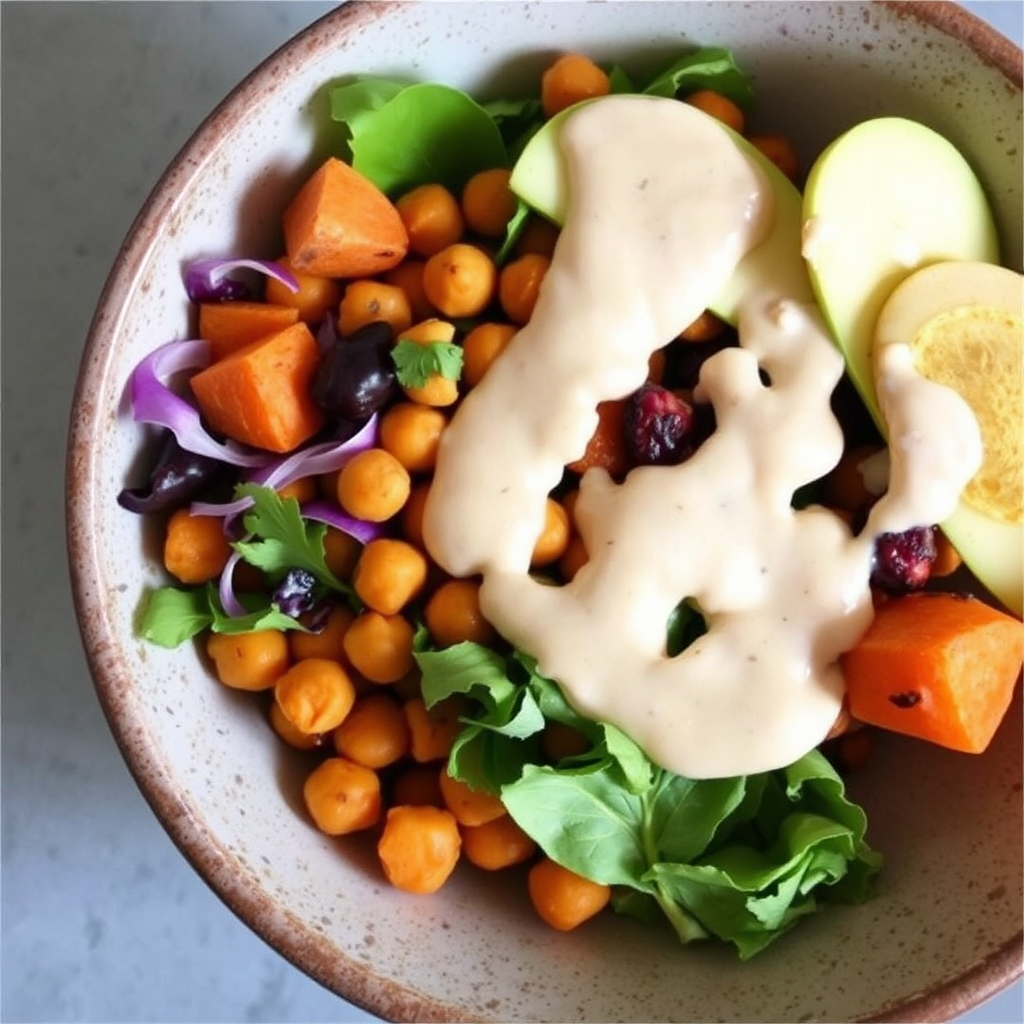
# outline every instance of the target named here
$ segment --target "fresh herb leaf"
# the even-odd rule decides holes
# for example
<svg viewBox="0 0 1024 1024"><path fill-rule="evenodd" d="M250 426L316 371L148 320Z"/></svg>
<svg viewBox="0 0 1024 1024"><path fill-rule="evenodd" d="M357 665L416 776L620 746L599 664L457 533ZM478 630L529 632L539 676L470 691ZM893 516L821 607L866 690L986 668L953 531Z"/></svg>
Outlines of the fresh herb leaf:
<svg viewBox="0 0 1024 1024"><path fill-rule="evenodd" d="M211 625L213 618L205 588L179 588L168 586L155 589L149 593L142 608L138 629L139 636L153 643L166 648L176 648Z"/></svg>
<svg viewBox="0 0 1024 1024"><path fill-rule="evenodd" d="M667 97L682 97L701 89L711 89L725 96L744 108L748 108L754 100L754 90L749 78L740 70L730 50L718 47L708 47L685 55L674 61L652 79L642 90L644 94Z"/></svg>
<svg viewBox="0 0 1024 1024"><path fill-rule="evenodd" d="M202 587L177 588L169 586L156 589L149 594L141 613L138 632L141 637L165 648L175 648L207 629L224 634L241 634L263 629L305 629L299 621L283 613L269 601L257 603L251 594L242 598L247 604L247 614L240 616L227 616L220 604L216 587L210 583Z"/></svg>
<svg viewBox="0 0 1024 1024"><path fill-rule="evenodd" d="M352 588L333 574L326 564L324 549L324 538L327 528L325 523L303 520L299 504L294 498L282 498L271 488L255 484L242 484L235 488L235 498L250 497L254 504L244 515L243 520L249 538L231 545L246 561L273 576L282 575L290 569L305 569L329 589L351 596Z"/></svg>
<svg viewBox="0 0 1024 1024"><path fill-rule="evenodd" d="M228 634L241 634L266 629L291 630L307 631L305 626L297 619L282 612L276 604L260 595L240 595L239 599L246 611L244 615L234 616L226 614L220 605L217 590L212 584L207 584L208 600L212 616L211 631Z"/></svg>
<svg viewBox="0 0 1024 1024"><path fill-rule="evenodd" d="M396 90L389 80L364 80L351 86L340 86L331 93L332 116L346 125L350 135L349 147L352 155L352 166L389 195L423 184L439 183L458 193L472 174L489 168L509 166L509 159L501 132L490 114L468 94L441 84L417 83Z"/></svg>
<svg viewBox="0 0 1024 1024"><path fill-rule="evenodd" d="M433 375L438 374L449 379L458 380L461 375L463 362L463 352L460 346L452 343L439 341L423 344L410 340L400 338L391 351L392 358L396 368L397 379L402 386L416 388L423 387Z"/></svg>

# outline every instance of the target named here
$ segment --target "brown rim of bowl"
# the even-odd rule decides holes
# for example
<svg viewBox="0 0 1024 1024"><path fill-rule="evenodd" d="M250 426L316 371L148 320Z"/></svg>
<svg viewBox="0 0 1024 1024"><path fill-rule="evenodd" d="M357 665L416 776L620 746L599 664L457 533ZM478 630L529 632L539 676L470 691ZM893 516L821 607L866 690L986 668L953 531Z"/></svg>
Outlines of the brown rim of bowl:
<svg viewBox="0 0 1024 1024"><path fill-rule="evenodd" d="M178 849L215 893L252 930L299 969L349 1001L387 1020L470 1021L463 1008L422 996L335 950L325 938L276 906L268 894L244 887L233 854L210 832L199 809L183 799L159 763L151 736L126 714L134 700L130 682L118 660L117 631L94 584L97 555L89 524L94 497L88 483L95 473L96 452L90 441L110 405L104 390L87 382L104 379L112 355L104 341L117 328L109 309L120 309L132 286L132 268L142 260L177 193L203 165L224 123L236 121L247 108L268 70L293 68L295 55L315 51L321 34L332 37L367 25L408 2L375 3L370 0L349 0L288 40L239 83L194 132L151 191L125 237L103 289L87 337L73 399L65 473L68 493L66 532L72 592L86 658L105 717L136 784ZM1023 932L960 975L859 1020L865 1022L949 1021L997 994L1024 974ZM1017 90L1022 86L1022 50L972 13L944 0L873 0L901 17L912 17L967 45L981 60L997 69Z"/></svg>

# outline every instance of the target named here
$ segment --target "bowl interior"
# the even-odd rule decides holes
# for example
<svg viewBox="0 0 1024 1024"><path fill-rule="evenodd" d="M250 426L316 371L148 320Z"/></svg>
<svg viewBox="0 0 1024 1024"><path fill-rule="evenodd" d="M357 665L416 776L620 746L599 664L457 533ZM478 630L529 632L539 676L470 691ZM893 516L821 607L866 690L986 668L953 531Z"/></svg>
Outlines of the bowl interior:
<svg viewBox="0 0 1024 1024"><path fill-rule="evenodd" d="M335 991L387 1018L425 1020L754 1020L945 1019L977 1003L1020 972L1022 826L1020 714L1011 714L989 752L976 759L889 736L851 786L869 812L869 838L888 858L877 897L862 907L829 909L746 965L724 949L679 947L668 933L609 916L567 936L548 931L524 904L521 876L499 879L463 869L437 898L405 897L383 883L369 845L328 840L300 813L303 760L274 741L255 701L216 685L197 646L164 652L133 637L132 629L145 588L159 583L156 538L115 503L150 437L127 416L124 384L141 355L165 340L188 337L192 327L180 279L187 260L210 255L277 256L280 213L302 175L338 142L325 113L325 84L362 71L447 82L489 97L530 89L546 62L565 48L642 69L697 44L727 44L756 79L758 127L791 133L806 160L852 123L881 113L915 117L947 135L972 161L996 208L1005 253L1021 253L1020 53L968 16L944 4L761 3L449 4L346 4L272 57L215 111L164 176L134 226L104 292L83 362L69 446L69 542L77 610L99 696L131 770L173 839L224 900L283 954Z"/></svg>

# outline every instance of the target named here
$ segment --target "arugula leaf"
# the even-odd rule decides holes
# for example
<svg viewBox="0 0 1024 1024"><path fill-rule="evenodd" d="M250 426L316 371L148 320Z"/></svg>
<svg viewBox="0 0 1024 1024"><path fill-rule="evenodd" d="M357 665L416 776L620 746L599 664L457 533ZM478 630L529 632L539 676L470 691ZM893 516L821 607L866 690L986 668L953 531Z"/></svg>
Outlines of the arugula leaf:
<svg viewBox="0 0 1024 1024"><path fill-rule="evenodd" d="M683 96L698 90L708 88L720 93L744 108L748 108L754 100L754 90L749 78L741 71L730 51L719 46L700 49L676 59L650 81L642 90L643 94L667 97Z"/></svg>
<svg viewBox="0 0 1024 1024"><path fill-rule="evenodd" d="M461 375L463 362L463 349L458 345L447 342L437 341L424 344L410 340L400 338L392 349L391 353L399 382L403 387L422 388L435 373L452 380L458 380Z"/></svg>
<svg viewBox="0 0 1024 1024"><path fill-rule="evenodd" d="M224 612L220 604L216 588L211 584L206 584L210 609L213 618L210 627L213 632L228 634L238 634L267 629L308 631L306 627L298 620L281 611L276 604L260 595L239 595L239 601L246 609L246 615L232 616Z"/></svg>
<svg viewBox="0 0 1024 1024"><path fill-rule="evenodd" d="M539 844L546 854L571 870L603 884L621 884L652 892L653 886L643 881L649 864L644 848L644 800L624 786L622 775L610 764L594 769L563 770L528 763L517 781L501 788L502 799L511 816Z"/></svg>
<svg viewBox="0 0 1024 1024"><path fill-rule="evenodd" d="M137 632L143 638L164 648L175 648L211 625L213 618L206 592L203 588L179 588L169 586L156 589L149 593L144 602Z"/></svg>
<svg viewBox="0 0 1024 1024"><path fill-rule="evenodd" d="M297 567L308 571L324 586L348 596L353 594L351 586L337 578L326 564L323 541L327 528L325 523L303 520L298 501L293 498L282 498L271 488L255 484L242 484L235 488L235 498L250 497L254 504L242 519L250 539L234 542L232 546L246 561L273 576Z"/></svg>
<svg viewBox="0 0 1024 1024"><path fill-rule="evenodd" d="M141 637L165 648L175 648L207 629L224 634L240 634L262 629L306 629L299 621L283 613L272 602L248 608L246 616L229 616L222 610L215 585L209 583L202 587L180 588L169 586L156 589L149 594L142 609L138 630ZM252 604L252 597L246 596L242 598Z"/></svg>
<svg viewBox="0 0 1024 1024"><path fill-rule="evenodd" d="M344 123L349 133L353 167L389 195L425 183L440 183L459 193L468 178L480 170L508 166L509 161L504 140L492 116L468 94L448 86L431 83L417 83L395 90L394 83L387 80L362 80L354 85L336 87L331 94L332 117Z"/></svg>
<svg viewBox="0 0 1024 1024"><path fill-rule="evenodd" d="M448 767L449 773L475 788L500 797L504 787L518 779L524 764L533 762L541 757L539 732L523 739L473 723L459 735L450 754Z"/></svg>

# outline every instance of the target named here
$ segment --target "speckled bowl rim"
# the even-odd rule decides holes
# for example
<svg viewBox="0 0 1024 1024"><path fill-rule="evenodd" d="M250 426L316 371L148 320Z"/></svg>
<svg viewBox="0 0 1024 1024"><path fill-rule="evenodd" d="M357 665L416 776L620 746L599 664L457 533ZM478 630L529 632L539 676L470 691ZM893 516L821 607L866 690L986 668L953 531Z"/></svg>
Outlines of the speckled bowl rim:
<svg viewBox="0 0 1024 1024"><path fill-rule="evenodd" d="M281 909L268 894L239 886L231 871L231 854L208 829L198 810L188 805L156 755L154 743L134 715L130 684L117 657L117 636L121 627L109 619L96 584L99 561L92 524L102 518L103 510L94 507L90 482L96 471L96 448L91 442L108 411L100 399L113 355L105 341L115 330L137 273L178 196L203 167L226 128L244 116L267 79L285 71L297 53L318 51L320 42L363 27L410 3L351 0L325 15L277 49L237 85L196 130L154 186L128 232L103 289L87 337L72 406L66 467L67 499L66 524L71 586L86 658L104 714L134 780L176 846L218 897L267 943L312 978L349 1001L385 1019L427 1021L469 1020L463 1008L434 1000L426 1000L347 955ZM929 991L908 997L859 1022L949 1021L992 997L1024 975L1023 931L995 952ZM989 25L959 5L938 0L874 0L900 17L921 21L962 42L1019 90L1022 86L1022 50Z"/></svg>

